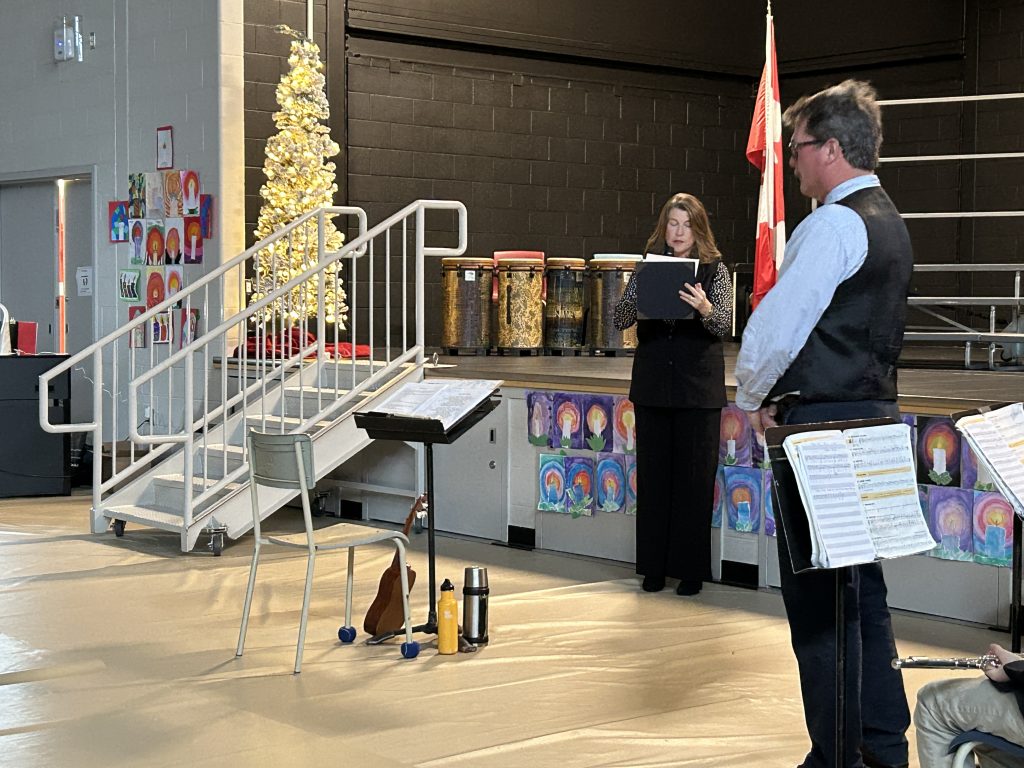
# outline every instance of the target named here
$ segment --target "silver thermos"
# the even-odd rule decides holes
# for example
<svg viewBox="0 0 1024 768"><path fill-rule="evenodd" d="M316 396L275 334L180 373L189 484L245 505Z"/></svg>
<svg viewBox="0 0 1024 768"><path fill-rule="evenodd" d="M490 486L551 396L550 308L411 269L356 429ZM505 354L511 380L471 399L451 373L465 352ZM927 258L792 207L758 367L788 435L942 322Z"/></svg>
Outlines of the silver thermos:
<svg viewBox="0 0 1024 768"><path fill-rule="evenodd" d="M488 606L489 590L487 572L486 567L470 566L465 569L463 596L463 622L462 633L465 640L475 645L486 645L488 641Z"/></svg>

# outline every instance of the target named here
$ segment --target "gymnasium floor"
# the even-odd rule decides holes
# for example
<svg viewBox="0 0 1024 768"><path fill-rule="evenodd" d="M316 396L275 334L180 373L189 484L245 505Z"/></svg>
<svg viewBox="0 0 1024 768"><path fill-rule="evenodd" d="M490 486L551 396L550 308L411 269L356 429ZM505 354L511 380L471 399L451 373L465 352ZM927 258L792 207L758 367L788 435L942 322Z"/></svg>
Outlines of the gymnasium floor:
<svg viewBox="0 0 1024 768"><path fill-rule="evenodd" d="M475 654L439 657L427 636L419 659L403 660L397 646L340 645L335 635L342 613L344 556L324 556L319 562L303 669L299 676L291 674L305 559L273 552L261 567L245 656L236 660L234 651L251 550L251 536L230 544L219 559L203 553L181 555L175 534L135 528L123 538L88 534L88 496L0 501L0 760L4 768L142 766L478 766L489 768L671 766L792 767L806 750L796 674L779 594L711 584L697 598L642 593L629 566L439 536L438 576L460 581L464 565L487 565L492 589L489 646ZM912 615L895 616L900 654L974 656L1003 635L981 628ZM355 611L359 625L391 552L380 546L358 557ZM412 563L421 575L413 591L414 611L421 620L426 612L425 535L414 536ZM913 670L905 673L909 697L926 681L955 672ZM301 525L297 511L286 509L271 518L272 527L293 531Z"/></svg>

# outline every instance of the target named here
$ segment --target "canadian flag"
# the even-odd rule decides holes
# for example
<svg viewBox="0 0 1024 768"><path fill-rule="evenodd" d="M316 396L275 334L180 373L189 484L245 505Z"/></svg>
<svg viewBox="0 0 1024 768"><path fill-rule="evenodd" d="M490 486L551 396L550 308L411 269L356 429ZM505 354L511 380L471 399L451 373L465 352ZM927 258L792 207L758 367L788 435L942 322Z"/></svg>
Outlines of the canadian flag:
<svg viewBox="0 0 1024 768"><path fill-rule="evenodd" d="M777 269L781 267L785 245L785 223L782 163L781 119L773 21L769 6L766 22L766 59L760 82L746 153L748 160L762 171L759 195L752 304L755 307L776 282Z"/></svg>

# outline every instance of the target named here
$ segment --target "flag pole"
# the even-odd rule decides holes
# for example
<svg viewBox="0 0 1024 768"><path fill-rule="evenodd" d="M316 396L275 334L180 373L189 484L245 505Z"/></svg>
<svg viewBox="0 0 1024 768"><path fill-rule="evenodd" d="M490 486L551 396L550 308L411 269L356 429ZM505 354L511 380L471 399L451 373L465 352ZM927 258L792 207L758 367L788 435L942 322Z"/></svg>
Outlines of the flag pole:
<svg viewBox="0 0 1024 768"><path fill-rule="evenodd" d="M761 171L761 180L758 196L758 220L754 266L754 290L752 306L756 306L774 284L783 259L785 242L785 229L782 192L778 187L782 184L781 109L777 103L778 95L774 29L770 0L766 0L765 64L761 75L746 152L747 159Z"/></svg>
<svg viewBox="0 0 1024 768"><path fill-rule="evenodd" d="M766 201L770 227L771 256L778 271L779 265L777 242L777 223L775 219L775 144L778 137L775 136L774 107L776 96L773 89L774 71L772 67L774 47L773 42L773 21L771 9L771 0L767 0L766 20L765 65L765 177L767 192Z"/></svg>

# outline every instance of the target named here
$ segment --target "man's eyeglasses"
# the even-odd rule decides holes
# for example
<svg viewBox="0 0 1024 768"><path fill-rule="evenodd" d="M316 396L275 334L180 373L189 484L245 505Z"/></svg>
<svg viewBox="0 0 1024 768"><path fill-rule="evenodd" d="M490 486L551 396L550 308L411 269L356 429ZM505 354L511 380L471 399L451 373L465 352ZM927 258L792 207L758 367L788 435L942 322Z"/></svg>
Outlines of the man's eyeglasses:
<svg viewBox="0 0 1024 768"><path fill-rule="evenodd" d="M788 144L788 147L790 154L796 156L801 148L805 146L820 145L824 144L827 140L816 140L818 139L795 142L792 138Z"/></svg>

